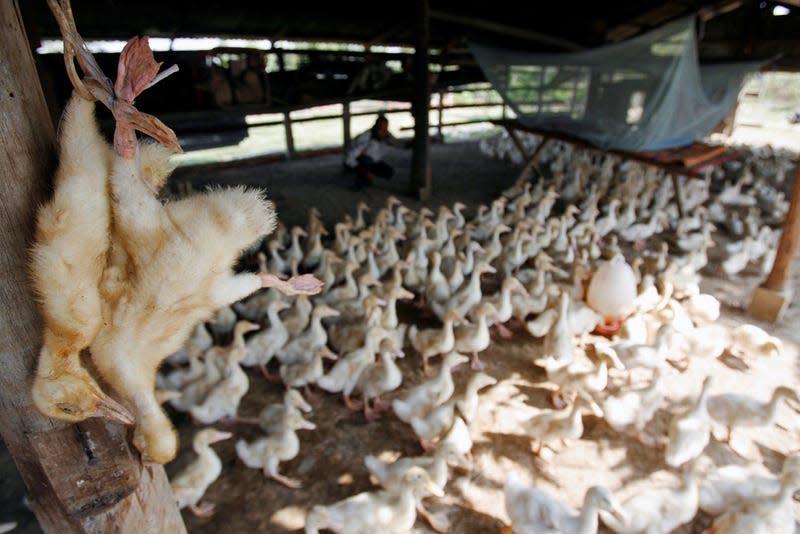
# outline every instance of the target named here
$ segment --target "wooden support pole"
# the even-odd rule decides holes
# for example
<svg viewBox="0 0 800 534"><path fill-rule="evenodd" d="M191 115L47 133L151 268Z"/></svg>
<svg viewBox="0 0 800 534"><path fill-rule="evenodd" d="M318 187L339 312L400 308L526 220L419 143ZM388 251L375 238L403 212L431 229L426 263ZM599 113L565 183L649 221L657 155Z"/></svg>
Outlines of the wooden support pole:
<svg viewBox="0 0 800 534"><path fill-rule="evenodd" d="M343 111L342 115L343 125L343 147L345 151L350 144L352 139L351 128L351 123L350 102L346 100L343 104Z"/></svg>
<svg viewBox="0 0 800 534"><path fill-rule="evenodd" d="M417 0L417 36L413 64L414 85L412 92L412 111L415 122L411 168L410 193L417 196L421 200L428 200L432 193L431 172L429 158L429 126L430 86L428 61L429 47L429 0Z"/></svg>
<svg viewBox="0 0 800 534"><path fill-rule="evenodd" d="M792 293L794 288L787 286L787 281L791 279L793 263L800 248L800 163L795 171L790 207L785 219L775 259L771 271L762 285L754 291L748 311L753 316L762 320L775 321L779 319L791 301Z"/></svg>
<svg viewBox="0 0 800 534"><path fill-rule="evenodd" d="M286 150L286 156L288 160L292 160L296 158L296 152L293 138L292 125L291 119L289 111L284 111L284 126L285 130Z"/></svg>
<svg viewBox="0 0 800 534"><path fill-rule="evenodd" d="M442 128L443 120L444 102L443 104L444 96L444 89L440 89L438 93L439 106L438 106L437 129L437 136L440 141L444 140Z"/></svg>
<svg viewBox="0 0 800 534"><path fill-rule="evenodd" d="M28 252L33 240L36 210L48 193L54 166L55 132L37 75L17 0L0 0L0 18L4 23L0 38L0 73L4 73L0 99L0 200L3 204L0 214L0 265L4 282L0 288L0 333L3 367L0 373L0 433L28 491L28 499L42 529L49 533L153 532L186 532L162 466L142 468L137 454L127 445L127 429L101 420L88 420L76 426L48 419L40 414L33 404L30 389L41 343L42 323L28 280Z"/></svg>

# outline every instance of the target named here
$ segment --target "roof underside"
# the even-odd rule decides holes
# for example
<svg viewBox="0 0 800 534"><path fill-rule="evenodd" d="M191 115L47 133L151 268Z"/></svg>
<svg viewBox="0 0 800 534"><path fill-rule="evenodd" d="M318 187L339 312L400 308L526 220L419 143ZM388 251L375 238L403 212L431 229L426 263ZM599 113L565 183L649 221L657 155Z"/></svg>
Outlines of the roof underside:
<svg viewBox="0 0 800 534"><path fill-rule="evenodd" d="M772 10L776 3L754 0L615 0L611 2L521 2L517 0L495 0L489 4L444 0L430 0L430 48L456 52L465 49L469 40L497 46L534 51L553 51L593 47L631 37L679 17L700 12L711 16L702 34L701 60L761 59L782 53L783 63L800 63L800 7L791 6L796 0L781 2L791 8L789 16L773 17ZM98 38L127 39L136 34L157 37L220 36L315 41L355 42L364 44L414 46L418 35L418 2L387 3L358 1L332 3L316 1L268 3L234 0L199 2L184 0L122 2L118 0L76 0L72 8L79 32L87 39ZM58 28L44 0L19 2L32 39L60 37Z"/></svg>

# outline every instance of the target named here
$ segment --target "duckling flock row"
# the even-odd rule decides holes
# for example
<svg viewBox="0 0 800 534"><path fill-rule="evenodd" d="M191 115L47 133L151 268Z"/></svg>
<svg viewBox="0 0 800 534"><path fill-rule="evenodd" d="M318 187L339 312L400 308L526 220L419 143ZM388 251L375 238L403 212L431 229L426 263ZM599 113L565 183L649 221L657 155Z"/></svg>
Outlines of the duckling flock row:
<svg viewBox="0 0 800 534"><path fill-rule="evenodd" d="M545 371L553 407L542 407L517 425L531 445L531 466L561 452L565 443L583 437L585 415L603 419L613 431L631 437L643 449L660 450L665 468L680 471L681 485L649 487L633 494L622 488L591 487L579 512L512 470L504 483L506 515L496 514L515 532L597 532L600 521L615 532L669 532L693 520L699 509L714 517L714 532L795 532L791 494L800 487L800 456L787 455L782 474L773 477L763 466L712 465L701 460L715 428L726 430L723 442L733 444L736 429L772 426L784 399L800 403L793 387L778 383L767 403L742 392L724 391L709 373L684 407L669 398L694 363L731 355L748 364L783 357L783 342L755 325L720 325L720 302L700 290L701 270L720 266L728 275L752 268L769 271L787 202L780 190L788 164L786 158L754 157L708 171L702 179L683 180L683 217L678 213L671 181L660 169L551 140L540 153L537 179L522 179L468 218L463 204L413 210L393 196L380 208L360 204L355 215L334 225L332 237L312 207L306 228L281 226L246 257L258 260L259 271L288 276L311 273L325 284L319 295L288 297L266 289L219 311L214 321L198 325L182 351L172 356L157 378L164 397L176 410L187 412L197 424L257 424L264 435L235 443L240 462L293 489L301 482L281 472L280 464L296 457L303 447L302 429L315 429L311 407L304 397L316 390L338 395L349 409L362 411L366 422L392 416L407 424L424 453L388 463L371 454L362 460L381 488L336 502L308 503L305 532L410 532L419 512L436 531L451 532L445 519L427 511L422 499L446 495L452 468L474 470L472 428L483 392L505 380L480 355L499 339L528 337L539 342L530 355L531 373ZM585 286L601 262L623 258L634 268L638 286L631 312L616 330L605 332L607 318L585 303ZM219 477L223 467L209 445L232 434L210 428L197 432L193 446L198 458L171 479L178 502L200 516L213 513L213 505L201 502L206 489ZM267 380L285 385L284 402L265 406L257 418L242 417L238 410L254 376L242 367L259 368ZM471 370L465 389L457 392L452 371L468 363ZM486 152L501 157L509 142L501 138L481 143ZM651 424L658 410L670 413L668 431L660 434ZM405 376L396 359L418 360L421 373ZM728 244L723 255L710 259L708 252L723 231ZM425 321L406 319L409 310Z"/></svg>

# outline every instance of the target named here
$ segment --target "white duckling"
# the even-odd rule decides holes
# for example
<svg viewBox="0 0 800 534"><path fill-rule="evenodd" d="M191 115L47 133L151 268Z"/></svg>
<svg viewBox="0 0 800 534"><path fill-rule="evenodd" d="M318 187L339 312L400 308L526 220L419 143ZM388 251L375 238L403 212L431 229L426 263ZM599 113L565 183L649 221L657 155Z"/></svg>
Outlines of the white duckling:
<svg viewBox="0 0 800 534"><path fill-rule="evenodd" d="M270 326L251 336L246 343L246 354L241 363L245 366L261 366L263 370L276 354L289 340L289 332L279 315L280 311L290 308L291 306L288 302L281 300L275 300L268 305L267 312Z"/></svg>
<svg viewBox="0 0 800 534"><path fill-rule="evenodd" d="M531 417L525 424L525 432L537 443L533 451L539 457L544 446L555 440L561 440L562 444L566 444L567 439L578 439L582 436L584 429L582 421L582 409L589 406L589 402L582 397L577 397L573 405L560 410L544 410Z"/></svg>
<svg viewBox="0 0 800 534"><path fill-rule="evenodd" d="M442 328L431 328L420 330L413 324L407 329L407 334L413 348L419 353L423 360L423 369L426 375L429 373L429 368L428 359L434 356L448 353L454 350L455 344L454 324L458 321L463 321L463 317L456 310L452 309L445 314Z"/></svg>
<svg viewBox="0 0 800 534"><path fill-rule="evenodd" d="M488 324L496 326L502 337L510 337L511 332L502 325L508 322L513 316L512 295L515 294L525 298L529 296L525 287L518 279L513 276L507 276L503 280L499 293L497 294L485 297L482 302L490 303L494 307L495 312L491 317L487 317Z"/></svg>
<svg viewBox="0 0 800 534"><path fill-rule="evenodd" d="M231 437L232 433L219 431L213 428L206 428L197 432L193 438L192 447L197 455L195 459L170 479L170 486L180 508L188 507L194 514L200 517L209 517L214 514L215 505L207 502L199 504L208 487L218 478L222 471L222 463L220 459L209 445Z"/></svg>
<svg viewBox="0 0 800 534"><path fill-rule="evenodd" d="M264 407L261 411L256 421L265 433L269 434L276 433L282 428L284 419L287 413L292 411L297 413L302 416L301 412L306 413L311 412L312 408L298 390L290 388L284 393L282 402L272 403Z"/></svg>
<svg viewBox="0 0 800 534"><path fill-rule="evenodd" d="M205 322L201 322L196 325L192 334L186 342L182 350L171 355L167 360L171 363L180 365L198 358L213 345L213 338L206 327Z"/></svg>
<svg viewBox="0 0 800 534"><path fill-rule="evenodd" d="M279 239L273 238L267 243L267 249L269 253L268 270L269 272L287 274L291 271L291 267L290 262L281 255L280 251L285 250L285 247Z"/></svg>
<svg viewBox="0 0 800 534"><path fill-rule="evenodd" d="M571 325L569 313L569 309L571 298L567 291L562 291L559 298L558 315L557 319L545 337L543 347L543 358L548 358L553 360L561 366L566 366L574 361L575 353L575 337Z"/></svg>
<svg viewBox="0 0 800 534"><path fill-rule="evenodd" d="M308 326L310 322L312 313L314 306L308 296L300 295L294 298L294 305L284 316L282 321L288 332L290 339L299 336Z"/></svg>
<svg viewBox="0 0 800 534"><path fill-rule="evenodd" d="M697 513L699 494L698 482L693 469L689 467L684 473L682 485L678 488L666 487L648 488L627 498L620 506L622 520L601 510L600 515L602 522L614 532L618 534L636 534L644 532L656 534L668 534L678 527L690 521Z"/></svg>
<svg viewBox="0 0 800 534"><path fill-rule="evenodd" d="M294 459L299 451L300 443L296 431L300 429L312 430L316 428L314 424L304 419L298 411L286 411L280 430L272 434L249 443L244 440L239 440L236 444L236 451L238 456L247 467L262 469L265 476L271 478L288 487L294 489L300 488L301 484L298 480L292 479L280 474L278 470L280 462Z"/></svg>
<svg viewBox="0 0 800 534"><path fill-rule="evenodd" d="M662 404L664 399L663 384L663 372L661 368L656 368L650 385L642 389L624 391L607 397L602 405L605 420L616 432L622 432L632 428L634 432L634 437L641 442L650 446L654 445L653 439L644 435L644 428Z"/></svg>
<svg viewBox="0 0 800 534"><path fill-rule="evenodd" d="M487 349L491 342L491 338L489 328L489 317L493 317L496 313L494 305L489 302L485 302L478 305L475 315L477 320L476 324L465 324L454 327L454 350L463 353L472 354L471 365L472 370L481 370L485 369L485 364L478 358L478 353Z"/></svg>
<svg viewBox="0 0 800 534"><path fill-rule="evenodd" d="M444 302L450 297L451 293L450 287L447 279L441 270L442 256L439 251L434 251L430 254L429 267L425 283L425 287L424 291L425 301L430 305L435 302Z"/></svg>
<svg viewBox="0 0 800 534"><path fill-rule="evenodd" d="M780 339L771 335L761 328L752 324L742 324L733 329L731 333L731 343L729 350L735 355L747 360L754 360L759 358L779 356L782 352L782 343Z"/></svg>
<svg viewBox="0 0 800 534"><path fill-rule="evenodd" d="M613 351L599 349L595 351L600 362L591 365L588 369L584 367L578 367L574 364L567 366L561 366L558 362L552 370L545 367L549 381L556 385L557 389L551 397L558 408L563 407L566 399L571 400L580 395L593 402L592 398L606 389L608 382L608 376L609 366L622 371L624 366ZM599 411L599 406L594 406L594 411Z"/></svg>
<svg viewBox="0 0 800 534"><path fill-rule="evenodd" d="M684 303L684 306L689 315L695 323L700 322L714 322L720 317L720 301L710 294L700 293L689 297Z"/></svg>
<svg viewBox="0 0 800 534"><path fill-rule="evenodd" d="M409 422L423 449L427 451L432 450L436 445L437 440L452 427L456 416L456 406L454 401L451 399L444 403L434 407L422 416L412 416Z"/></svg>
<svg viewBox="0 0 800 534"><path fill-rule="evenodd" d="M478 392L488 386L497 384L497 379L482 372L478 372L471 375L463 392L455 397L455 402L458 412L465 421L469 423L473 420L477 412L479 403L479 397Z"/></svg>
<svg viewBox="0 0 800 534"><path fill-rule="evenodd" d="M566 534L596 534L599 524L599 511L604 510L622 517L617 501L608 489L602 486L594 486L588 489L584 497L583 506L580 512L556 499L544 490L525 484L513 470L508 476L504 484L504 496L505 508L510 520L514 532L518 534L536 534L546 532L556 532Z"/></svg>
<svg viewBox="0 0 800 534"><path fill-rule="evenodd" d="M388 303L373 293L364 299L361 314L357 316L341 317L327 327L329 345L341 353L348 353L363 345L366 334L372 327L381 326L384 312L383 307Z"/></svg>
<svg viewBox="0 0 800 534"><path fill-rule="evenodd" d="M224 353L224 368L220 379L210 390L201 403L191 406L188 410L194 419L205 424L210 424L225 418L235 418L240 402L249 389L249 378L241 367L240 363L246 353L243 336L247 332L259 329L260 325L247 321L239 321L234 329L234 342Z"/></svg>
<svg viewBox="0 0 800 534"><path fill-rule="evenodd" d="M452 369L458 365L469 361L468 357L456 352L451 352L444 356L440 369L437 375L413 387L405 397L392 399L392 408L398 418L409 424L411 419L423 415L435 407L445 402L453 395L455 388L452 375Z"/></svg>
<svg viewBox="0 0 800 534"><path fill-rule="evenodd" d="M430 307L440 320L443 320L448 310L452 309L456 310L461 317L466 317L475 305L481 302L482 296L480 279L482 274L487 273L495 273L496 269L484 261L480 261L475 267L470 275L469 281L457 292L455 293L443 303L435 302L430 303Z"/></svg>
<svg viewBox="0 0 800 534"><path fill-rule="evenodd" d="M734 508L728 510L715 519L710 531L714 534L794 534L796 530L796 525L793 501L793 495L800 486L800 474L796 464L797 458L793 457L790 463L795 464L794 468L786 469L786 463L781 475L779 491L771 495L755 497L747 500Z"/></svg>
<svg viewBox="0 0 800 534"><path fill-rule="evenodd" d="M712 381L711 376L707 376L703 382L701 393L689 409L673 416L670 422L665 457L667 464L674 467L678 467L696 458L702 453L709 441L711 430L711 419L707 409L707 402Z"/></svg>
<svg viewBox="0 0 800 534"><path fill-rule="evenodd" d="M399 493L403 488L402 477L412 467L421 467L426 470L435 484L443 490L447 484L450 466L468 471L472 469L473 465L467 458L456 450L452 443L446 443L436 447L432 454L423 456L403 457L391 462L385 462L370 454L364 457L364 462L374 482L380 485L389 492Z"/></svg>
<svg viewBox="0 0 800 534"><path fill-rule="evenodd" d="M311 315L311 320L307 329L299 336L292 339L276 352L276 357L283 364L305 359L309 353L313 352L315 348L319 347L327 343L327 332L322 322L323 318L339 316L339 311L325 304L316 305Z"/></svg>
<svg viewBox="0 0 800 534"><path fill-rule="evenodd" d="M299 226L293 226L290 232L291 238L291 244L289 248L287 259L291 260L293 259L302 264L304 257L303 247L300 243L300 237L308 237L308 234L305 229Z"/></svg>
<svg viewBox="0 0 800 534"><path fill-rule="evenodd" d="M747 501L776 494L781 490L781 479L800 474L800 454L794 453L785 458L780 476L776 477L767 471L760 462L745 466L735 465L727 465L712 469L704 474L699 493L699 507L707 513L714 515L718 515L735 508Z"/></svg>
<svg viewBox="0 0 800 534"><path fill-rule="evenodd" d="M764 402L745 394L733 393L727 393L709 396L707 403L708 412L714 421L726 427L727 431L726 442L730 442L733 429L737 427L762 427L771 425L775 420L780 402L784 399L791 399L796 402L800 402L797 393L793 388L786 386L779 386L774 389L769 401Z"/></svg>
<svg viewBox="0 0 800 534"><path fill-rule="evenodd" d="M402 372L395 361L395 357L403 357L405 353L388 346L384 347L382 342L382 348L379 361L367 365L360 374L358 378L357 388L361 391L365 417L368 422L379 418L381 414L390 408L390 404L382 401L381 395L391 392L400 387L403 377Z"/></svg>
<svg viewBox="0 0 800 534"><path fill-rule="evenodd" d="M310 384L315 383L324 373L323 359L338 360L338 355L334 353L326 346L322 345L315 348L311 357L307 360L281 364L279 370L280 376L283 382L287 387L296 388L306 387Z"/></svg>
<svg viewBox="0 0 800 534"><path fill-rule="evenodd" d="M417 514L417 507L423 498L430 495L440 497L444 495L443 490L436 485L422 467L411 467L403 476L400 493L394 493L384 490L360 493L330 505L314 505L306 516L305 534L318 534L320 528L343 534L373 534L377 532L384 534L404 534L413 527Z"/></svg>
<svg viewBox="0 0 800 534"><path fill-rule="evenodd" d="M464 420L460 415L456 415L452 425L448 431L444 434L438 443L442 446L451 447L459 454L464 456L470 461L472 461L472 454L471 450L473 446L473 441L470 434L468 426Z"/></svg>
<svg viewBox="0 0 800 534"><path fill-rule="evenodd" d="M375 354L379 351L384 339L388 338L388 333L382 328L377 326L370 328L366 335L363 345L355 350L343 355L326 374L317 380L317 386L329 392L342 392L344 405L353 410L358 410L362 408L361 404L352 401L350 396L357 385L361 374L367 367L375 361Z"/></svg>

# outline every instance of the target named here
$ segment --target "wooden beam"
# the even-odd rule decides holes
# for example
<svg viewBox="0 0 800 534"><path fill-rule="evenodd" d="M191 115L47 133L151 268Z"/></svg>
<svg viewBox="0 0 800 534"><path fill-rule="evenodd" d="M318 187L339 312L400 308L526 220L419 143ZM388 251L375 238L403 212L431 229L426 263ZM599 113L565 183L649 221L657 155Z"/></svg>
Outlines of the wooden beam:
<svg viewBox="0 0 800 534"><path fill-rule="evenodd" d="M4 73L0 102L0 197L3 204L0 214L0 269L5 275L0 294L0 333L3 367L0 377L0 432L26 486L31 507L44 531L58 533L119 532L186 532L162 466L142 469L137 454L128 446L126 429L105 421L93 420L73 426L43 417L33 405L30 389L41 343L42 323L28 280L28 253L33 240L36 210L48 194L54 165L55 131L45 101L16 0L0 0L0 18L4 23L0 38L0 73Z"/></svg>
<svg viewBox="0 0 800 534"><path fill-rule="evenodd" d="M520 28L490 21L486 19L463 16L436 10L430 10L430 17L439 20L471 27L503 35L550 45L560 49L575 51L583 49L581 45L565 39L530 30Z"/></svg>
<svg viewBox="0 0 800 534"><path fill-rule="evenodd" d="M417 0L417 26L415 51L413 63L412 113L415 121L411 169L410 192L421 200L428 200L432 193L432 184L429 157L429 134L430 78L428 63L430 19L429 14L429 0Z"/></svg>

